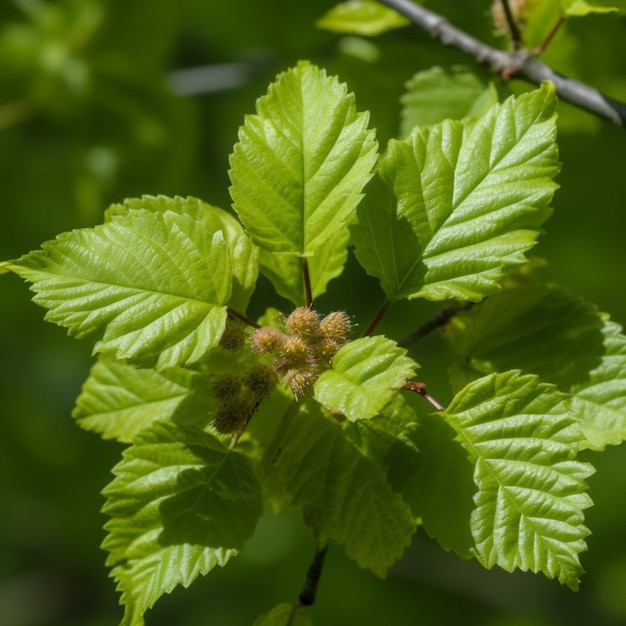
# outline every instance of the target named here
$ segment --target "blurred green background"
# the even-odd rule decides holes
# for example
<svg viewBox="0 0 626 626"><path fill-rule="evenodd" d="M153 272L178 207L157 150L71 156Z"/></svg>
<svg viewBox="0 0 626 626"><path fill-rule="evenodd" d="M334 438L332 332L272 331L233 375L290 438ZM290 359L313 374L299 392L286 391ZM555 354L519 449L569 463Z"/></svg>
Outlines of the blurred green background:
<svg viewBox="0 0 626 626"><path fill-rule="evenodd" d="M109 202L143 194L195 195L221 207L229 207L227 161L240 123L277 73L305 57L339 75L356 94L359 109L368 109L382 145L398 132L399 97L409 76L434 64L472 63L413 27L366 41L316 30L315 22L334 2L295 2L291 0L153 0L149 3L130 0L2 0L0 6L0 259L15 258L65 230L97 224ZM31 303L27 288L14 276L2 276L0 288L0 625L5 626L98 626L117 624L122 615L99 545L103 537L100 493L122 448L76 428L69 415L91 362L89 342L71 341L62 329L42 322L43 311ZM486 626L616 625L626 623L626 451L616 447L588 457L599 470L590 480L595 507L588 512L590 552L582 557L587 572L577 595L533 574L490 572L445 553L420 532L406 556L382 582L347 560L340 549L331 547L313 615L316 625L436 625L457 623ZM563 169L547 233L535 251L549 261L552 278L625 323L626 132L562 105L560 144ZM297 598L313 551L313 541L295 515L266 515L248 549L225 568L161 600L147 616L150 626L246 625L276 604ZM626 20L607 15L569 21L544 56L555 68L626 100ZM345 308L365 324L378 306L377 286L351 262L347 271L318 302L320 309ZM433 0L428 4L477 36L493 41L488 0ZM450 398L444 375L446 350L435 336L413 349L429 388L442 402ZM380 329L398 339L434 313L431 304L398 305ZM252 314L258 314L265 304L282 305L263 281Z"/></svg>

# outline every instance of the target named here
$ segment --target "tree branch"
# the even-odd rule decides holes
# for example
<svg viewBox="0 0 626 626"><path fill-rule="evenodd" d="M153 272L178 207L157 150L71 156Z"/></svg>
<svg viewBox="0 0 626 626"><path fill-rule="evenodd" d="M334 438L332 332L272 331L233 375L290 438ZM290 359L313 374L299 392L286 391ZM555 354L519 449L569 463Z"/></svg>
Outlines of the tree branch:
<svg viewBox="0 0 626 626"><path fill-rule="evenodd" d="M453 47L472 56L480 63L488 66L491 70L508 78L513 77L524 80L532 84L539 85L545 80L553 81L559 98L614 124L621 127L626 127L626 104L603 94L589 85L560 75L528 51L520 50L510 53L491 47L451 24L442 16L426 9L410 0L378 0L383 4L402 14L415 24L428 32L436 39L445 45Z"/></svg>

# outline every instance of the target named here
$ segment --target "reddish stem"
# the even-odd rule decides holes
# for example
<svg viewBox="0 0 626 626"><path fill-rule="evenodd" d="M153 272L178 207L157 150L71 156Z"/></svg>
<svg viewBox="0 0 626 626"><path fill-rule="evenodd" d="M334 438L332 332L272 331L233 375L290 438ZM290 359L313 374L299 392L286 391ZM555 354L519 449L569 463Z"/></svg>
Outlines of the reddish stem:
<svg viewBox="0 0 626 626"><path fill-rule="evenodd" d="M423 397L427 401L438 411L444 411L445 409L437 400L427 393L425 384L420 382L408 382L403 386L403 390L404 389L417 393Z"/></svg>
<svg viewBox="0 0 626 626"><path fill-rule="evenodd" d="M391 302L389 299L386 299L374 318L363 334L363 336L367 336L371 335L386 313L390 306Z"/></svg>
<svg viewBox="0 0 626 626"><path fill-rule="evenodd" d="M256 329L261 327L259 324L248 318L244 315L229 307L227 309L228 316L229 315Z"/></svg>
<svg viewBox="0 0 626 626"><path fill-rule="evenodd" d="M302 258L302 267L304 286L305 292L306 306L310 308L313 302L311 286L308 264L306 258Z"/></svg>
<svg viewBox="0 0 626 626"><path fill-rule="evenodd" d="M564 18L562 15L553 28L541 44L533 51L536 56L542 54L560 29L564 22Z"/></svg>

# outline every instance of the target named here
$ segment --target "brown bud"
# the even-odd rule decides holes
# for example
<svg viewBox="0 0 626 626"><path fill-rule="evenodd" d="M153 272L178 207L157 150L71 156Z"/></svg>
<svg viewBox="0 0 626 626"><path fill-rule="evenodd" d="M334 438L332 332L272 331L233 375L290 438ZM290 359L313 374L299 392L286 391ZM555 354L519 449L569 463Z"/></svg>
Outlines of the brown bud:
<svg viewBox="0 0 626 626"><path fill-rule="evenodd" d="M268 365L261 364L251 367L244 377L244 384L247 386L257 399L262 397L268 393L277 383L277 375L274 369Z"/></svg>
<svg viewBox="0 0 626 626"><path fill-rule="evenodd" d="M298 335L294 335L286 338L282 346L281 355L291 362L293 362L304 359L307 355L310 349L305 339Z"/></svg>
<svg viewBox="0 0 626 626"><path fill-rule="evenodd" d="M212 382L211 387L218 400L222 402L231 402L238 398L242 390L243 382L241 378L235 374L228 373L216 377Z"/></svg>
<svg viewBox="0 0 626 626"><path fill-rule="evenodd" d="M220 340L219 345L225 349L231 351L239 350L245 344L246 335L242 327L238 324L234 322L228 321L223 334Z"/></svg>
<svg viewBox="0 0 626 626"><path fill-rule="evenodd" d="M272 326L265 326L253 331L250 336L250 345L253 350L261 354L277 352L280 350L285 340L285 336L276 328Z"/></svg>
<svg viewBox="0 0 626 626"><path fill-rule="evenodd" d="M291 335L300 335L306 337L314 337L320 335L319 322L319 314L315 311L307 307L296 307L287 318L285 324L286 332Z"/></svg>
<svg viewBox="0 0 626 626"><path fill-rule="evenodd" d="M344 342L341 343L335 340L328 337L324 337L317 345L317 356L321 359L325 361L330 362L336 353Z"/></svg>
<svg viewBox="0 0 626 626"><path fill-rule="evenodd" d="M348 340L352 325L350 318L345 312L339 311L337 312L332 312L322 319L320 323L320 329L328 338L336 342L340 345L347 342Z"/></svg>
<svg viewBox="0 0 626 626"><path fill-rule="evenodd" d="M285 375L285 380L290 386L297 401L298 399L310 393L316 380L320 376L317 372L310 370L303 370L294 368L287 371Z"/></svg>

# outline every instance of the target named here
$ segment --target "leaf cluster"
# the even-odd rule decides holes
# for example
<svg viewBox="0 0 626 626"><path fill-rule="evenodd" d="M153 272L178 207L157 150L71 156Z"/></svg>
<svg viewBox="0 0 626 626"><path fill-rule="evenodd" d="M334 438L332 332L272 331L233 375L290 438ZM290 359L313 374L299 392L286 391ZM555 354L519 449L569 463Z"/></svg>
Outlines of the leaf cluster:
<svg viewBox="0 0 626 626"><path fill-rule="evenodd" d="M404 138L392 140L380 154L375 134L344 84L303 61L277 78L244 122L230 160L230 193L236 215L196 199L146 196L109 207L102 225L66 233L21 258L0 263L0 273L12 271L31 283L35 301L47 309L46 318L78 337L94 335L96 360L73 413L83 428L128 444L105 495L108 562L125 606L124 626L138 626L157 598L227 563L251 538L266 501L276 509L296 507L321 549L335 541L363 568L382 576L403 553L418 527L464 558L475 558L486 567L535 571L576 589L582 570L578 555L586 549L584 511L591 504L585 481L594 470L576 457L580 448L601 449L624 439L626 342L620 328L591 306L554 287L527 279L527 256L549 215L559 169L554 88L550 85L502 102L460 68L416 76L405 99ZM446 338L455 353L450 376L455 395L445 409L432 412L409 396L419 365L394 339L372 334L380 317L399 299L464 304L448 325ZM344 269L350 246L363 270L380 281L383 302L378 318L356 339L347 312L319 315L313 302ZM269 311L258 321L246 317L260 271L294 307L292 312ZM431 104L442 84L465 93L455 119L433 120ZM260 623L308 623L298 607L280 606Z"/></svg>

